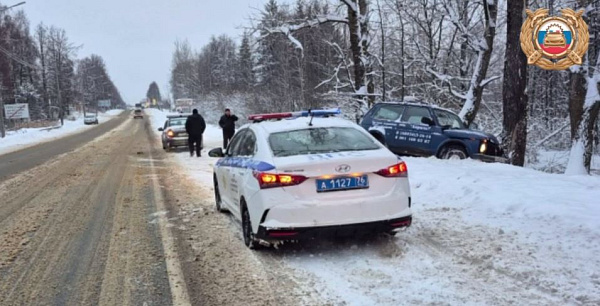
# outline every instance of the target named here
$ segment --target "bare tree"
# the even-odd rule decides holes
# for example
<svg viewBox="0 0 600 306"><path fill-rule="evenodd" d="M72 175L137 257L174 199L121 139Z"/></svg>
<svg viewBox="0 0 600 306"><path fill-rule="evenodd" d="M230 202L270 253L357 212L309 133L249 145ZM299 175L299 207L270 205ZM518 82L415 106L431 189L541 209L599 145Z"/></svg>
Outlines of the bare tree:
<svg viewBox="0 0 600 306"><path fill-rule="evenodd" d="M597 52L600 52L600 5L597 1L585 0L579 0L579 5L587 9L587 13L584 17L589 25L590 33L590 46L583 65L571 69L571 78L570 82L571 88L569 100L569 112L571 123L571 137L572 141L569 161L565 173L568 174L581 174L590 173L591 167L591 162L593 151L594 131L600 108L600 96L598 88L598 84L600 81L600 57Z"/></svg>
<svg viewBox="0 0 600 306"><path fill-rule="evenodd" d="M522 51L518 40L510 38L519 36L524 19L524 11L527 6L527 0L520 0L507 2L507 40L504 66L503 99L503 145L512 165L524 166L527 140L527 108L528 98L526 93L527 81L527 61L526 57Z"/></svg>

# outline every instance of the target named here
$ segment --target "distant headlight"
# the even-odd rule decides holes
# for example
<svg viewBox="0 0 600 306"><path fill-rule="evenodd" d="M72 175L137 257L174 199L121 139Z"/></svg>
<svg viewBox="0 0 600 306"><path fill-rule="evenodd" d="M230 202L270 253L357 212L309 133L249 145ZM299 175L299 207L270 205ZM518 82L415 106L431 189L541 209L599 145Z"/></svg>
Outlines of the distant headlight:
<svg viewBox="0 0 600 306"><path fill-rule="evenodd" d="M487 151L487 140L483 140L481 144L480 143L479 151L482 155L483 154Z"/></svg>
<svg viewBox="0 0 600 306"><path fill-rule="evenodd" d="M167 136L170 137L175 137L175 133L171 130L170 130L168 131L167 132Z"/></svg>

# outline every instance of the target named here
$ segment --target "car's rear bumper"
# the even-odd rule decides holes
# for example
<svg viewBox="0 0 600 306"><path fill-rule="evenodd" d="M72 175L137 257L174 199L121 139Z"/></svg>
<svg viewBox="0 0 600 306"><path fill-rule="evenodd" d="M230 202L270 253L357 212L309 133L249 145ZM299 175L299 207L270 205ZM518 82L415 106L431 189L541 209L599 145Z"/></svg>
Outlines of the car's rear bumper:
<svg viewBox="0 0 600 306"><path fill-rule="evenodd" d="M491 162L504 163L508 163L508 159L502 156L495 156L480 154L475 154L470 158L486 162Z"/></svg>
<svg viewBox="0 0 600 306"><path fill-rule="evenodd" d="M257 239L268 241L303 240L315 238L332 237L337 237L341 236L350 237L366 233L372 233L389 232L400 228L409 227L412 223L412 215L404 217L372 222L352 224L309 227L287 228L267 228L261 225L256 236Z"/></svg>

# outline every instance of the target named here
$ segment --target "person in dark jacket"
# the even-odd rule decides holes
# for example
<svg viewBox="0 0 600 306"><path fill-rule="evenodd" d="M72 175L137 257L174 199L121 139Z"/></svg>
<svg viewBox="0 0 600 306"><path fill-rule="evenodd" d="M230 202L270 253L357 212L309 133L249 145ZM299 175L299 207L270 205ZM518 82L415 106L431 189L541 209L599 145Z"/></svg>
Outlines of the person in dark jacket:
<svg viewBox="0 0 600 306"><path fill-rule="evenodd" d="M193 158L195 150L197 157L201 157L202 142L203 134L206 128L206 125L203 117L199 114L197 109L194 109L192 115L187 118L185 126L186 130L188 134L188 139L190 154Z"/></svg>
<svg viewBox="0 0 600 306"><path fill-rule="evenodd" d="M223 149L227 149L228 145L235 133L235 123L238 119L238 117L234 115L232 115L230 109L226 109L224 114L220 119L219 124L223 131Z"/></svg>

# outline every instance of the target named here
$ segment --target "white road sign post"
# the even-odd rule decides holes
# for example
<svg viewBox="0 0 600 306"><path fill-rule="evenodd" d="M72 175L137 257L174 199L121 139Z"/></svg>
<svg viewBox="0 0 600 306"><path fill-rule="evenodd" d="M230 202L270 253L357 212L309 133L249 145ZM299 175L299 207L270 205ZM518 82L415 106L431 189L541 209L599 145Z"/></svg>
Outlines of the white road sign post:
<svg viewBox="0 0 600 306"><path fill-rule="evenodd" d="M99 100L98 103L98 107L102 107L109 108L111 107L111 100Z"/></svg>
<svg viewBox="0 0 600 306"><path fill-rule="evenodd" d="M21 119L29 119L30 117L28 104L22 103L20 104L5 104L4 107L5 112L6 116L6 119L10 120Z"/></svg>

